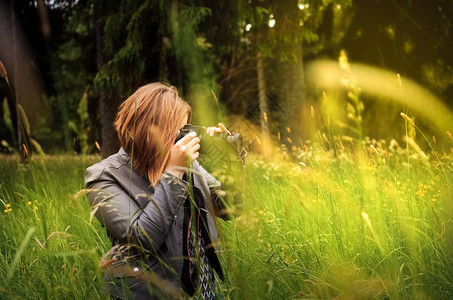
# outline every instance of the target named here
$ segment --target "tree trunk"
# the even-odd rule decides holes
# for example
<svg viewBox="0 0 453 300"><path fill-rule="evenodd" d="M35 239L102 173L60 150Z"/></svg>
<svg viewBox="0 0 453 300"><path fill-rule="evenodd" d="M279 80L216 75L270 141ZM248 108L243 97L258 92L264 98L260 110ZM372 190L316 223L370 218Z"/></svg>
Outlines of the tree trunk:
<svg viewBox="0 0 453 300"><path fill-rule="evenodd" d="M101 122L102 130L102 142L101 153L102 157L106 157L117 152L120 147L120 145L117 133L113 125L117 111L119 103L120 98L117 93L114 91L108 95L104 92L101 92L101 106L102 118Z"/></svg>
<svg viewBox="0 0 453 300"><path fill-rule="evenodd" d="M299 12L297 9L298 0L288 0L280 3L275 13L277 34L282 37L277 45L276 51L277 57L277 67L278 95L283 112L279 121L281 137L281 141L287 145L290 150L294 146L301 146L298 142L302 135L303 122L302 121L302 108L305 102L305 90L303 60L303 48L301 40L294 37L301 35L300 30L304 30L299 26L300 18Z"/></svg>
<svg viewBox="0 0 453 300"><path fill-rule="evenodd" d="M263 154L266 158L269 154L269 137L268 118L270 117L268 105L267 100L266 89L266 85L264 72L263 61L262 53L258 51L257 56L257 66L256 64L257 69L258 89L259 102L260 116L260 122L261 126L262 136L263 143L262 144L263 149Z"/></svg>
<svg viewBox="0 0 453 300"><path fill-rule="evenodd" d="M48 15L48 8L46 3L45 0L37 0L37 7L41 25L41 30L44 37L47 41L50 38L51 34L51 28Z"/></svg>
<svg viewBox="0 0 453 300"><path fill-rule="evenodd" d="M304 72L302 50L302 44L295 44L292 50L295 56L294 60L279 61L277 70L279 82L279 92L280 102L283 109L283 113L280 120L280 130L283 142L290 148L294 145L299 146L298 140L302 137L303 120L301 120L302 114L302 107L305 102L305 95Z"/></svg>
<svg viewBox="0 0 453 300"><path fill-rule="evenodd" d="M113 125L120 98L117 92L113 91L108 94L102 86L99 93L101 110L101 154L104 158L118 151L120 145L118 137ZM96 50L96 56L97 70L99 71L104 64L103 39L104 32L103 29L103 19L101 14L102 8L95 4L94 10L95 26Z"/></svg>
<svg viewBox="0 0 453 300"><path fill-rule="evenodd" d="M17 136L17 145L21 163L27 162L28 158L31 153L31 150L28 144L25 136L25 132L21 117L19 110L20 90L21 84L19 80L18 71L19 68L18 63L18 49L16 16L15 15L13 0L11 0L10 4L11 14L12 42L13 40L13 69L14 85L14 89L11 89L12 92L11 95L15 100L14 105L15 117L15 123L13 123L13 126L17 126L15 128Z"/></svg>

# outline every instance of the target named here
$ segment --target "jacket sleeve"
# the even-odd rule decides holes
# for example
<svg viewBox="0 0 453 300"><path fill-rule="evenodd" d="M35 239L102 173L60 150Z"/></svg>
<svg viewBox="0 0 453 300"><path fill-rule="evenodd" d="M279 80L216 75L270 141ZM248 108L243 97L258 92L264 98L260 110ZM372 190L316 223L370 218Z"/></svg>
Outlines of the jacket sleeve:
<svg viewBox="0 0 453 300"><path fill-rule="evenodd" d="M99 220L116 239L123 242L132 242L142 246L146 250L154 252L158 250L165 240L168 234L168 231L176 215L177 211L187 196L187 182L184 181L169 173L164 173L160 181L156 186L152 195L143 193L138 195L132 195L126 190L112 177L104 170L102 175L95 182L88 182L87 185L90 191L87 195L88 199L92 206L93 211ZM140 201L136 201L140 197L145 197ZM145 203L140 207L138 203Z"/></svg>
<svg viewBox="0 0 453 300"><path fill-rule="evenodd" d="M244 178L237 179L235 184L222 184L227 188L225 189L223 188L221 183L216 179L197 162L195 162L198 166L198 170L207 182L210 190L211 195L211 199L214 209L214 214L224 220L229 220L239 215L242 207L244 198L243 193L242 187L243 183L238 181L244 180ZM240 184L240 187L237 185Z"/></svg>

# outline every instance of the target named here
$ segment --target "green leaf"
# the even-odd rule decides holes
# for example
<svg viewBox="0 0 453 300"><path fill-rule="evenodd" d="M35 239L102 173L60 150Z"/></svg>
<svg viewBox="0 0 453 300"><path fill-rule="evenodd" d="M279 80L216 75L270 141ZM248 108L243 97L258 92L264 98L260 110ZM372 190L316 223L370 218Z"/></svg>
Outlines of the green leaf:
<svg viewBox="0 0 453 300"><path fill-rule="evenodd" d="M19 114L20 119L24 127L24 128L29 136L30 136L30 125L28 119L24 110L20 104L17 104L17 107Z"/></svg>
<svg viewBox="0 0 453 300"><path fill-rule="evenodd" d="M31 138L30 137L30 141L34 147L36 151L39 155L45 155L45 154L41 146L35 139Z"/></svg>
<svg viewBox="0 0 453 300"><path fill-rule="evenodd" d="M5 97L3 101L3 118L6 125L13 135L14 135L14 132L12 124L11 116L8 104L7 102L7 98Z"/></svg>
<svg viewBox="0 0 453 300"><path fill-rule="evenodd" d="M68 127L77 134L78 134L79 131L76 124L74 124L76 123L72 121L68 121Z"/></svg>

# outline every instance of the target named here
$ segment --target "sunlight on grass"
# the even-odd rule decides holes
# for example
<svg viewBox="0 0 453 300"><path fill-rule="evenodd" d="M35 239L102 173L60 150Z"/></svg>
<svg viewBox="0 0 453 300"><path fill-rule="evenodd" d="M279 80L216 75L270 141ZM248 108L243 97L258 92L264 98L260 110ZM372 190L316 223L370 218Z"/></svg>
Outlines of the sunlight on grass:
<svg viewBox="0 0 453 300"><path fill-rule="evenodd" d="M352 65L346 74L335 63L321 62L313 66L313 73L322 86L329 89L329 98L323 93L320 107L310 107L310 118L302 124L312 131L309 140L280 141L277 137L261 134L261 129L243 119L236 119L237 128L244 128L244 138L255 152L248 156L246 198L241 216L230 222L218 221L223 248L221 255L227 280L219 285L227 299L448 299L453 297L453 210L451 181L453 177L453 139L451 135L451 114L434 96L407 80L403 80L403 97L397 75L364 66ZM19 164L17 155L0 157L0 206L0 262L4 267L0 269L0 298L106 298L101 289L103 276L99 266L99 259L111 246L104 231L96 220L91 220L90 207L82 191L85 168L101 158L97 156L37 156L28 164ZM401 147L399 135L388 141L364 136L362 117L364 108L360 98L361 92L380 95L378 99L397 102L410 108L421 118L436 125L446 141L444 148L434 147L436 140L430 141L411 117L401 112L401 130L406 132ZM198 88L199 118L218 120L214 110L218 104L214 92L202 94ZM339 108L334 90L340 87L347 90L348 100L345 111ZM223 180L237 175L214 171L214 175ZM422 135L429 147L417 145L417 134ZM347 123L341 123L342 114L346 115ZM341 83L341 76L351 81Z"/></svg>
<svg viewBox="0 0 453 300"><path fill-rule="evenodd" d="M401 77L395 73L370 66L355 64L350 64L347 70L352 72L357 81L360 88L364 93L368 93L376 97L380 101L389 101L406 106L411 109L420 117L433 123L443 132L453 129L453 114L447 106L431 93L405 77L401 81ZM320 87L325 88L334 88L338 89L343 87L345 83L345 68L333 61L317 61L310 65L308 74L311 74L313 82Z"/></svg>

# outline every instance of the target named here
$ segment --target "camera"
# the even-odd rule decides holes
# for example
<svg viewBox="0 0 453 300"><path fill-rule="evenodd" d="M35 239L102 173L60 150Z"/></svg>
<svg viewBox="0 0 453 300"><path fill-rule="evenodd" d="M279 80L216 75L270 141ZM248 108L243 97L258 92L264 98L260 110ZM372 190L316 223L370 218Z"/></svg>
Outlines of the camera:
<svg viewBox="0 0 453 300"><path fill-rule="evenodd" d="M226 132L216 133L212 136L208 135L206 131L206 127L202 126L187 124L180 131L175 141L175 143L185 136L191 132L196 132L198 137L200 140L200 155L206 154L210 156L218 156L223 154L228 155L235 155L236 157L243 152L243 143L242 136L238 133L230 134Z"/></svg>

